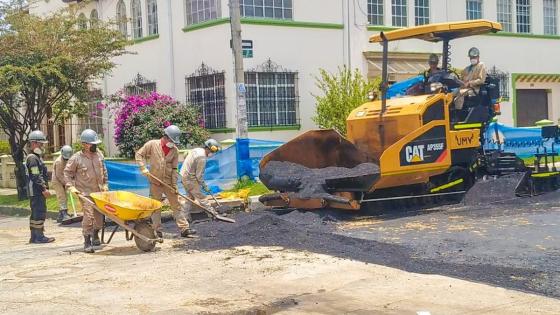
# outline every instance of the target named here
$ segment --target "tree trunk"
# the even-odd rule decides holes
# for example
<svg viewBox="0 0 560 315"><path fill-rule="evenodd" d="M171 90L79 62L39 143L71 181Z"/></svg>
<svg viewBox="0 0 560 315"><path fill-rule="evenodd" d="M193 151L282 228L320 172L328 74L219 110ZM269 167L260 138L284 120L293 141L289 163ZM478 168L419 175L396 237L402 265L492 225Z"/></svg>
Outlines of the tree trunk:
<svg viewBox="0 0 560 315"><path fill-rule="evenodd" d="M15 169L14 171L15 175L18 198L20 200L24 200L28 198L27 185L27 179L24 162L25 157L23 147L24 149L25 144L17 143L15 135L11 135L9 140L11 149L11 154L13 159L15 163Z"/></svg>

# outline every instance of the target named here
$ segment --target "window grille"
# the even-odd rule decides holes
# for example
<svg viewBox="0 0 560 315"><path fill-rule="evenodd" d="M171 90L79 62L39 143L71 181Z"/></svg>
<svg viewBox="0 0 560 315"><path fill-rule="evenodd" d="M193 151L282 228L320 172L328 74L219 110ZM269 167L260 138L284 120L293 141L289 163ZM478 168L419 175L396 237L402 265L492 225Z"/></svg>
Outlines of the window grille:
<svg viewBox="0 0 560 315"><path fill-rule="evenodd" d="M252 70L245 72L245 80L247 91L246 95L248 123L249 126L275 126L294 125L299 123L298 116L298 79L297 72L287 71L269 59L262 65Z"/></svg>
<svg viewBox="0 0 560 315"><path fill-rule="evenodd" d="M133 81L125 85L125 91L127 95L141 95L146 94L157 91L157 86L155 81L151 81L146 79L146 78L139 74L133 79Z"/></svg>
<svg viewBox="0 0 560 315"><path fill-rule="evenodd" d="M392 0L392 25L394 26L401 27L405 27L408 25L407 4L407 0Z"/></svg>
<svg viewBox="0 0 560 315"><path fill-rule="evenodd" d="M147 0L147 8L148 30L148 35L154 35L158 34L159 30L158 29L158 18L157 1L155 0Z"/></svg>
<svg viewBox="0 0 560 315"><path fill-rule="evenodd" d="M466 16L467 20L471 20L482 19L483 15L482 4L482 0L467 0L466 3Z"/></svg>
<svg viewBox="0 0 560 315"><path fill-rule="evenodd" d="M517 33L531 33L531 7L530 0L516 0L517 18Z"/></svg>
<svg viewBox="0 0 560 315"><path fill-rule="evenodd" d="M218 72L214 70L202 63L200 67L192 74L185 78L186 90L186 103L193 106L197 107L200 111L204 120L204 127L208 129L226 128L225 84L225 71Z"/></svg>
<svg viewBox="0 0 560 315"><path fill-rule="evenodd" d="M221 15L220 0L186 0L185 4L186 12L186 24L191 25L219 18Z"/></svg>
<svg viewBox="0 0 560 315"><path fill-rule="evenodd" d="M367 6L368 14L368 21L370 25L384 25L384 0L368 0L368 8Z"/></svg>

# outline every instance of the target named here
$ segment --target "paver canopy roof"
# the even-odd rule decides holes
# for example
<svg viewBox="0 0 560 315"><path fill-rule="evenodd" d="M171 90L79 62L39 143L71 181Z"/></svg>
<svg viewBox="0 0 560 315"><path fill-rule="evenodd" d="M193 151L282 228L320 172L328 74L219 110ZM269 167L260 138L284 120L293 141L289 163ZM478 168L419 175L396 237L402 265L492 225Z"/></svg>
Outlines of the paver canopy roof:
<svg viewBox="0 0 560 315"><path fill-rule="evenodd" d="M487 20L471 20L469 21L465 21L441 23L430 24L413 27L394 30L383 33L388 41L392 41L410 39L419 39L431 42L437 42L445 40L445 39L450 40L458 38L497 32L502 30L501 24ZM377 34L370 37L369 41L372 43L382 42L381 34Z"/></svg>

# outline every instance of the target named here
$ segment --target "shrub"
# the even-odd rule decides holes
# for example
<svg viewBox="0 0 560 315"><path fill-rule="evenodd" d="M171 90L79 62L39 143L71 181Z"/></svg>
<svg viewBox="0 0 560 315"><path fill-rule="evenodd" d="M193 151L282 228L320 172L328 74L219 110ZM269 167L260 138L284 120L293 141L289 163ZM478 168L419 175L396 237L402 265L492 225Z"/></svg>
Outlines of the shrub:
<svg viewBox="0 0 560 315"><path fill-rule="evenodd" d="M376 78L375 82L370 82L362 76L358 69L352 71L345 66L338 69L338 73L332 74L323 69L320 70L320 76L316 78L316 86L322 91L323 95L313 95L316 100L316 114L312 120L321 128L331 128L336 130L346 136L346 120L351 111L368 101L368 94L373 91L378 91L379 82Z"/></svg>
<svg viewBox="0 0 560 315"><path fill-rule="evenodd" d="M115 127L114 140L122 156L129 158L134 157L135 151L139 149L144 143L150 140L160 138L163 134L163 129L172 124L177 125L183 132L181 139L181 145L185 146L189 144L193 145L202 143L208 137L208 133L204 128L204 122L196 108L182 104L168 96L153 92L153 93L141 96L128 96L118 97L116 105L112 109L113 115L115 119Z"/></svg>
<svg viewBox="0 0 560 315"><path fill-rule="evenodd" d="M0 155L11 155L11 149L8 141L4 140L3 140L1 141L0 142Z"/></svg>

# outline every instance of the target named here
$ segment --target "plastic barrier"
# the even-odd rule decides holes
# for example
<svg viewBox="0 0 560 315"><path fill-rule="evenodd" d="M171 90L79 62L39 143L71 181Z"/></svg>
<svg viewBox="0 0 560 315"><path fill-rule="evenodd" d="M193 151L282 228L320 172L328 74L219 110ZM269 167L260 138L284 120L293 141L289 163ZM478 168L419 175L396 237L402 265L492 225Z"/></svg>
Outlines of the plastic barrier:
<svg viewBox="0 0 560 315"><path fill-rule="evenodd" d="M243 139L249 151L242 155L245 158L242 163L238 163L236 145L235 144L227 148L208 159L206 166L205 179L209 187L214 193L229 188L234 185L238 177L238 169L243 170L243 174L252 178L257 178L259 174L259 165L260 161L266 154L280 146L283 142L249 139ZM111 190L122 190L131 191L145 196L149 196L149 183L146 177L141 174L136 163L132 162L126 162L106 161L109 179L109 186ZM179 178L178 187L183 193L184 191ZM182 164L180 162L179 170ZM242 164L241 167L237 164Z"/></svg>

